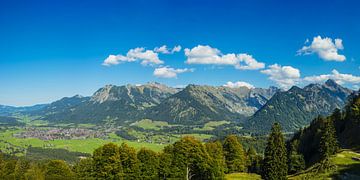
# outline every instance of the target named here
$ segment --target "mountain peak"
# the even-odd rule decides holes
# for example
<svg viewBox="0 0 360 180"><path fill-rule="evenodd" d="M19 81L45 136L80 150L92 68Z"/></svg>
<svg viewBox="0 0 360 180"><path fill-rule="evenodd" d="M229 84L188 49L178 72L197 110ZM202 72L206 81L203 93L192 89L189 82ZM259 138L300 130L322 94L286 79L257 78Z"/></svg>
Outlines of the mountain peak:
<svg viewBox="0 0 360 180"><path fill-rule="evenodd" d="M340 85L337 83L335 83L337 82L332 79L328 79L325 83L325 85L332 87L336 87Z"/></svg>

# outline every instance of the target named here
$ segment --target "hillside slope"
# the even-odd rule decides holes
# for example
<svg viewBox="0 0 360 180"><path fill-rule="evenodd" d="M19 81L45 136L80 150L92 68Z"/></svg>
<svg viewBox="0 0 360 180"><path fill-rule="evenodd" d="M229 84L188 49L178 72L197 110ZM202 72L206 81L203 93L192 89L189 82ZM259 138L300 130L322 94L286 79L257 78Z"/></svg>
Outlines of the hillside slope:
<svg viewBox="0 0 360 180"><path fill-rule="evenodd" d="M192 124L202 124L205 122L212 120L232 120L232 121L244 119L244 117L250 116L260 108L271 98L273 94L279 91L277 88L263 89L258 88L250 89L245 87L235 88L219 87L209 86L189 85L184 89L166 99L157 106L150 108L147 114L147 118L166 121L171 123Z"/></svg>
<svg viewBox="0 0 360 180"><path fill-rule="evenodd" d="M311 84L303 88L300 88L295 86L287 91L277 93L258 111L246 122L245 128L254 131L267 133L270 129L272 124L279 121L285 132L293 132L309 124L313 118L319 115L329 115L335 108L343 108L347 101L347 97L354 92L337 84L334 80L329 80L324 84Z"/></svg>

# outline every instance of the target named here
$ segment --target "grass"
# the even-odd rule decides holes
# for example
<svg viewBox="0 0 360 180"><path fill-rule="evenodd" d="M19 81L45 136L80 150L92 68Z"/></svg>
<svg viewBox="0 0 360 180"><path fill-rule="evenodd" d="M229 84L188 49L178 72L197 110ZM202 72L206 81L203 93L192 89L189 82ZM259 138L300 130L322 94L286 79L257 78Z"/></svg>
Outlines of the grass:
<svg viewBox="0 0 360 180"><path fill-rule="evenodd" d="M332 157L331 160L336 166L336 170L329 172L317 174L314 174L312 170L315 168L313 167L309 168L303 172L290 176L288 178L293 180L310 179L332 179L336 178L345 179L360 179L360 162L359 160L355 160L355 158L360 158L360 154L354 151L346 149L345 149L340 152Z"/></svg>
<svg viewBox="0 0 360 180"><path fill-rule="evenodd" d="M204 125L202 128L194 128L194 130L205 131L210 131L215 129L215 127L220 126L225 124L229 124L231 122L227 121L224 121L225 120L221 121L212 121L208 122L205 124Z"/></svg>
<svg viewBox="0 0 360 180"><path fill-rule="evenodd" d="M225 177L226 180L261 180L261 176L257 174L249 173L234 173L230 174L226 174Z"/></svg>
<svg viewBox="0 0 360 180"><path fill-rule="evenodd" d="M164 127L169 127L173 125L169 125L167 122L161 121L155 121L148 119L142 119L144 120L137 121L131 124L131 126L136 126L142 128L146 130L160 130Z"/></svg>

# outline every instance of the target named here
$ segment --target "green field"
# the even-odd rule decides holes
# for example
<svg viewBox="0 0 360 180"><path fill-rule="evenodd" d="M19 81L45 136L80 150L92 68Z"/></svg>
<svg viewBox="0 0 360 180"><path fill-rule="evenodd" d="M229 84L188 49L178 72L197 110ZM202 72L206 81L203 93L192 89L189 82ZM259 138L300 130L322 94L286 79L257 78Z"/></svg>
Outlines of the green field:
<svg viewBox="0 0 360 180"><path fill-rule="evenodd" d="M230 174L226 174L225 177L226 180L261 180L261 176L257 174L249 173L234 173Z"/></svg>
<svg viewBox="0 0 360 180"><path fill-rule="evenodd" d="M336 178L345 179L360 179L360 154L354 151L350 150L342 150L342 151L331 158L332 162L336 165L336 170L330 171L332 172L322 173L314 173L314 167L311 167L303 172L287 177L290 179L294 180L309 179L313 180L320 179L332 179Z"/></svg>
<svg viewBox="0 0 360 180"><path fill-rule="evenodd" d="M124 142L133 147L139 149L143 147L156 151L161 151L165 145L159 144L142 142L130 141L124 140L118 137L114 134L110 134L108 139L91 138L85 139L58 140L54 140L48 141L42 140L35 138L19 138L13 137L13 134L21 132L23 130L18 129L16 130L8 130L0 132L0 138L1 140L0 145L0 149L6 152L9 146L13 146L26 149L29 146L35 147L54 148L59 148L66 149L70 151L78 152L91 153L97 148L104 144L112 142L116 144L120 144Z"/></svg>
<svg viewBox="0 0 360 180"><path fill-rule="evenodd" d="M142 128L146 130L160 130L164 127L170 127L173 125L169 125L167 122L161 121L155 121L147 119L142 119L144 120L137 121L131 124L131 126L136 126Z"/></svg>
<svg viewBox="0 0 360 180"><path fill-rule="evenodd" d="M210 131L215 129L215 127L220 126L226 124L230 124L230 122L228 121L209 121L211 122L207 122L206 125L205 123L203 127L199 128L194 128L194 130L205 131Z"/></svg>

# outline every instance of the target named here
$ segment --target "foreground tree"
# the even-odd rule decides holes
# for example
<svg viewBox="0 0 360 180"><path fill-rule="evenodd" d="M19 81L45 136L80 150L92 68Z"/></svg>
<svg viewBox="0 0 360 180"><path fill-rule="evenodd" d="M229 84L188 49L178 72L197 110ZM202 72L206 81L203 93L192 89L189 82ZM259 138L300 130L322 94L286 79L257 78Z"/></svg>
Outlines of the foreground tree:
<svg viewBox="0 0 360 180"><path fill-rule="evenodd" d="M321 132L321 137L319 146L320 156L320 163L319 170L322 171L326 171L331 170L334 166L330 159L331 155L333 155L337 152L338 148L338 144L336 136L336 131L333 122L331 118L327 118L329 119L324 119L324 123Z"/></svg>
<svg viewBox="0 0 360 180"><path fill-rule="evenodd" d="M214 142L209 142L205 144L207 152L211 158L211 167L213 168L212 171L219 174L214 174L216 178L217 177L224 177L226 166L223 150L222 145L220 141L216 141Z"/></svg>
<svg viewBox="0 0 360 180"><path fill-rule="evenodd" d="M291 175L292 174L299 172L304 169L305 169L305 162L304 158L302 154L298 152L299 145L299 141L298 140L294 140L294 141L290 143L289 151L288 156L288 171Z"/></svg>
<svg viewBox="0 0 360 180"><path fill-rule="evenodd" d="M94 162L92 158L84 158L86 159L82 159L73 167L73 171L75 172L78 179L88 179L94 176L95 175Z"/></svg>
<svg viewBox="0 0 360 180"><path fill-rule="evenodd" d="M73 174L69 166L64 161L60 160L51 160L46 166L45 175L45 179L71 179L72 176L73 178Z"/></svg>
<svg viewBox="0 0 360 180"><path fill-rule="evenodd" d="M113 179L122 176L122 168L120 158L119 147L112 143L108 143L110 144L106 144L99 148L94 151L93 155L93 159L94 175L96 178L105 179Z"/></svg>
<svg viewBox="0 0 360 180"><path fill-rule="evenodd" d="M211 163L212 159L207 152L205 146L199 141L192 137L185 137L183 138L167 148L166 147L163 153L170 154L171 160L171 170L170 177L166 177L169 178L192 179L215 179L217 178L220 179L224 177L216 177L221 172L217 172L219 169L216 164Z"/></svg>
<svg viewBox="0 0 360 180"><path fill-rule="evenodd" d="M126 143L122 143L120 147L119 148L120 159L123 172L123 176L121 176L125 179L138 179L139 173L139 161L137 157L136 149L132 147L129 147Z"/></svg>
<svg viewBox="0 0 360 180"><path fill-rule="evenodd" d="M249 172L254 173L260 173L261 169L261 166L262 156L258 155L255 149L251 146L248 150L246 154L247 158L247 167Z"/></svg>
<svg viewBox="0 0 360 180"><path fill-rule="evenodd" d="M150 150L143 148L138 152L137 157L140 163L139 169L140 169L139 179L157 179L158 175L159 165L159 157L157 153L151 150Z"/></svg>
<svg viewBox="0 0 360 180"><path fill-rule="evenodd" d="M277 123L275 123L272 127L271 132L268 138L267 147L266 145L264 160L262 168L262 177L266 180L281 180L286 179L287 171L287 157L284 139L283 135L281 131L281 126Z"/></svg>
<svg viewBox="0 0 360 180"><path fill-rule="evenodd" d="M240 172L245 172L246 170L246 159L243 147L239 141L236 135L230 135L225 138L223 145L225 160L227 167L227 173Z"/></svg>

